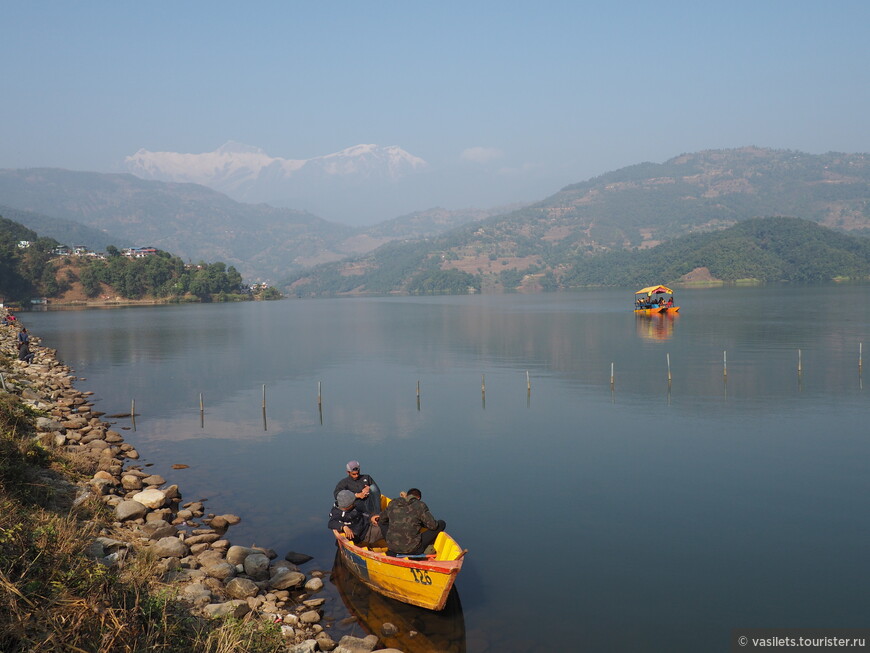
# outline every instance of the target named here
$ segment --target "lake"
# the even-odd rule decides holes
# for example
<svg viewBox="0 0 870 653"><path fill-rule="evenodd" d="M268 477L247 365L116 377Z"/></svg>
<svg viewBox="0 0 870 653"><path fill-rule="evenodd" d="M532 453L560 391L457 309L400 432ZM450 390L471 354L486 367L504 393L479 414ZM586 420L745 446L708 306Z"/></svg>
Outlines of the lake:
<svg viewBox="0 0 870 653"><path fill-rule="evenodd" d="M676 290L681 313L673 319L634 317L632 289L529 295L313 300L26 313L22 321L83 378L76 387L94 391L98 409L110 414L137 409L136 430L122 431L152 471L179 485L186 500L207 499L207 510L243 517L227 534L233 543L299 551L316 557L302 569L331 569L336 548L325 521L346 461L357 458L389 496L414 486L469 554L457 583L465 649L471 653L503 651L728 651L734 627L866 627L868 614L867 501L870 496L869 399L858 364L870 321L867 285ZM348 616L334 585L327 583L328 619ZM206 409L200 421L200 392Z"/></svg>

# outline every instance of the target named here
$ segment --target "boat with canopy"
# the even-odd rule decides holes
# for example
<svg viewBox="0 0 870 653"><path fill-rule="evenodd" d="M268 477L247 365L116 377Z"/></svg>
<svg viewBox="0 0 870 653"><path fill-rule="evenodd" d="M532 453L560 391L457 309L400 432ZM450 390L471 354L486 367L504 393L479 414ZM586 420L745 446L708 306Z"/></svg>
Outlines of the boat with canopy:
<svg viewBox="0 0 870 653"><path fill-rule="evenodd" d="M634 309L636 314L647 315L652 315L660 313L675 313L679 311L680 307L674 304L673 290L662 285L657 285L644 288L635 292L635 305Z"/></svg>

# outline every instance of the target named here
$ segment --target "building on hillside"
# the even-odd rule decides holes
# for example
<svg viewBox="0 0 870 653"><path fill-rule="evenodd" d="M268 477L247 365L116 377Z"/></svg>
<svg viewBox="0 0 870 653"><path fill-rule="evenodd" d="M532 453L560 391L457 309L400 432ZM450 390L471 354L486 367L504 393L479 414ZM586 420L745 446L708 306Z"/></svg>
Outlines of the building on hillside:
<svg viewBox="0 0 870 653"><path fill-rule="evenodd" d="M22 240L18 242L17 247L22 249L29 248L31 245L31 241L26 240Z"/></svg>
<svg viewBox="0 0 870 653"><path fill-rule="evenodd" d="M52 253L58 256L68 256L71 252L70 248L64 245L56 246Z"/></svg>
<svg viewBox="0 0 870 653"><path fill-rule="evenodd" d="M144 258L148 256L156 255L158 250L153 247L136 247L132 248L128 248L121 251L123 255L133 258Z"/></svg>

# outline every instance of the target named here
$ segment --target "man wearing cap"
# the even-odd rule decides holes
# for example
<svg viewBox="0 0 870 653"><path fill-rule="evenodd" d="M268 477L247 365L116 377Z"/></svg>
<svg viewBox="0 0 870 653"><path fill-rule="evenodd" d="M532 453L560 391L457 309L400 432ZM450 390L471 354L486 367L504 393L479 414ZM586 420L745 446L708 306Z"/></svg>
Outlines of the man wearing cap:
<svg viewBox="0 0 870 653"><path fill-rule="evenodd" d="M360 462L351 459L346 466L347 476L338 482L334 491L334 496L337 500L339 493L343 490L349 490L355 495L355 506L362 512L375 516L381 512L381 494L377 485L370 475L360 473Z"/></svg>
<svg viewBox="0 0 870 653"><path fill-rule="evenodd" d="M369 546L382 539L382 534L377 522L377 517L361 512L355 505L356 498L351 490L341 490L338 494L334 505L330 512L328 526L338 536L342 535L358 545Z"/></svg>

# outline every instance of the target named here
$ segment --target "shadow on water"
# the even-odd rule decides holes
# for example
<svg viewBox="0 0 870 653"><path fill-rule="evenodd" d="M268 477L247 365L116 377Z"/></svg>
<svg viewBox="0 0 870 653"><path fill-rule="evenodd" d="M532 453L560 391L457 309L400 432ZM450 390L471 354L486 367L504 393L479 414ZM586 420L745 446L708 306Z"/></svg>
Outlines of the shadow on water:
<svg viewBox="0 0 870 653"><path fill-rule="evenodd" d="M455 586L451 591L444 609L440 611L433 611L403 603L383 596L365 586L344 566L337 551L334 562L331 577L345 606L367 633L376 635L386 647L399 649L406 653L466 653L466 635L464 617L458 592ZM394 624L398 632L389 636L384 634L383 624Z"/></svg>

